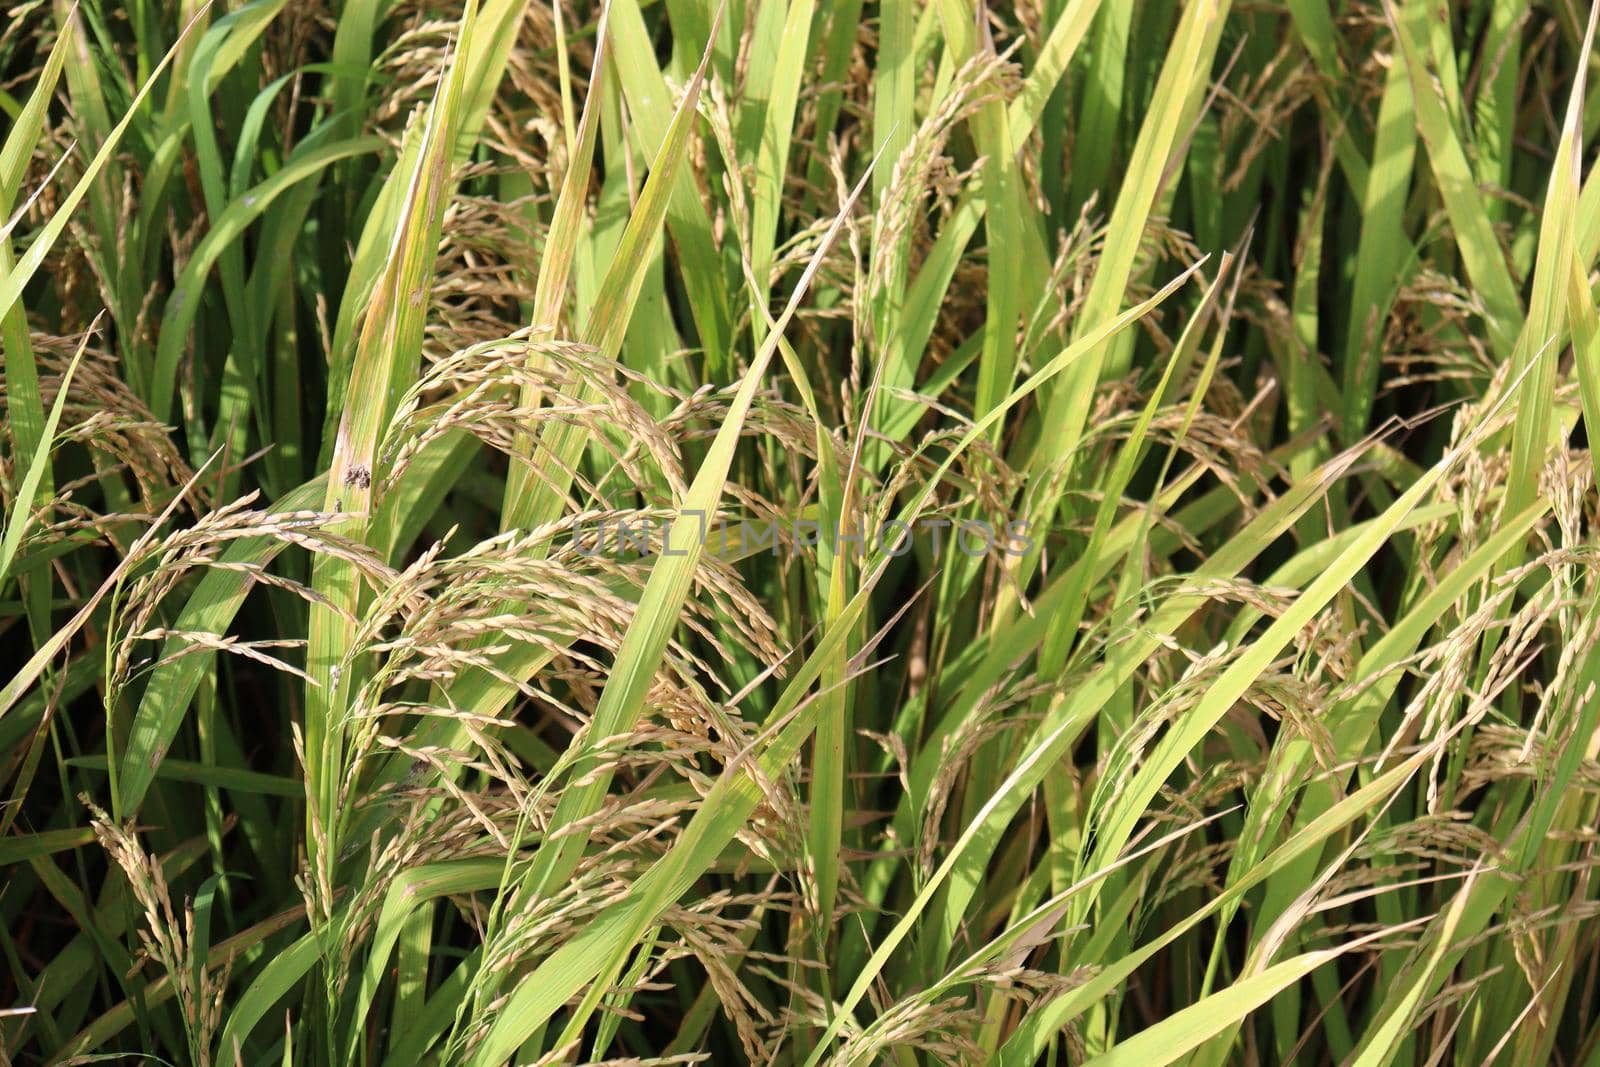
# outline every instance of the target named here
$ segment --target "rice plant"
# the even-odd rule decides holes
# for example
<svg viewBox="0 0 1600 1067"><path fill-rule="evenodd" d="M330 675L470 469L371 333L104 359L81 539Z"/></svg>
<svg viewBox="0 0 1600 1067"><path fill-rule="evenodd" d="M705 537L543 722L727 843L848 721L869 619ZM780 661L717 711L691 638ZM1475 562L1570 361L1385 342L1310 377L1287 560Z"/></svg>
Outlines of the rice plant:
<svg viewBox="0 0 1600 1067"><path fill-rule="evenodd" d="M1600 417L1597 10L1576 0L663 0L15 0L0 28L0 350L3 354L0 569L0 1064L468 1065L587 1063L1600 1065L1600 473L1586 435Z"/></svg>

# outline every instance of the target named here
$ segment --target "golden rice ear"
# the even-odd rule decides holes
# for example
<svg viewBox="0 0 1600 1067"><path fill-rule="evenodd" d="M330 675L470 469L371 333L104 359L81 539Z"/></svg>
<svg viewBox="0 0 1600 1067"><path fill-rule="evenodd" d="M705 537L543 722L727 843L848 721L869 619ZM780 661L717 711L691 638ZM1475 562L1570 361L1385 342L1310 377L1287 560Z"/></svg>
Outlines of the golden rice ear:
<svg viewBox="0 0 1600 1067"><path fill-rule="evenodd" d="M122 873L129 891L141 910L143 924L138 932L142 955L154 959L165 972L159 979L178 1003L189 1053L198 1064L211 1062L233 959L230 953L210 951L212 905L219 881L214 877L201 887L199 901L186 897L180 909L175 906L161 861L142 848L131 826L118 823L83 794L78 799L89 812L96 840ZM135 969L143 966L143 960L135 958Z"/></svg>

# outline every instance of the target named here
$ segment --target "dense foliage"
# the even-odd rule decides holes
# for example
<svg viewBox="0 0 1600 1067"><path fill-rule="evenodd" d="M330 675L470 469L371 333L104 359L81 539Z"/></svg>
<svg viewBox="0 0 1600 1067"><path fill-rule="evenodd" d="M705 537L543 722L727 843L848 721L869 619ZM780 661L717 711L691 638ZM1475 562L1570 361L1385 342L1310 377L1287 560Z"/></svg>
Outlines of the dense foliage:
<svg viewBox="0 0 1600 1067"><path fill-rule="evenodd" d="M0 331L4 376L0 743L0 1063L346 1064L640 1062L1599 1064L1600 495L1586 433L1600 415L1600 181L1586 168L1600 115L1590 13L1574 0L786 0L219 0L17 0L0 25Z"/></svg>

